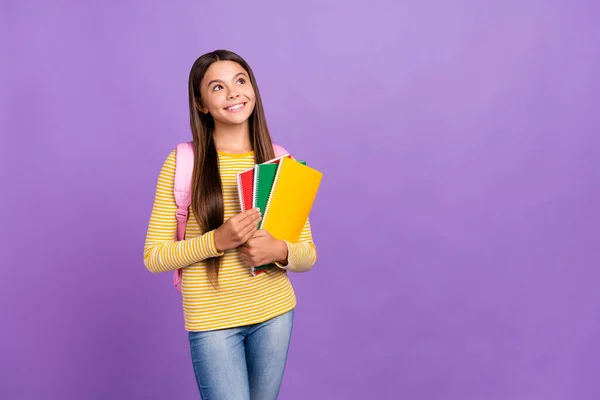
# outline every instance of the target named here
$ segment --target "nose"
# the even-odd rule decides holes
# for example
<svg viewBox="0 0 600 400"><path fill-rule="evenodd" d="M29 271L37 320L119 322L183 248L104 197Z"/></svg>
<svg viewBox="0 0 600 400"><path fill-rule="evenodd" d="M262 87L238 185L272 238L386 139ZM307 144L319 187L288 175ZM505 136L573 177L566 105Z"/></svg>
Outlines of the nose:
<svg viewBox="0 0 600 400"><path fill-rule="evenodd" d="M239 93L236 92L238 91L230 91L229 94L228 99L234 99L238 97L239 97Z"/></svg>

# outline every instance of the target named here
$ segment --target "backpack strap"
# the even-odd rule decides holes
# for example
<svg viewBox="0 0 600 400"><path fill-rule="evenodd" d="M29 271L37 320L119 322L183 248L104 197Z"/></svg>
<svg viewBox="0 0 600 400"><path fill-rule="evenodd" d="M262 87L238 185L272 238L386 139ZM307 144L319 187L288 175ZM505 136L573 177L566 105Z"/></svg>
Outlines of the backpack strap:
<svg viewBox="0 0 600 400"><path fill-rule="evenodd" d="M275 157L279 157L283 155L288 154L287 150L280 146L276 144L273 144L273 149L275 153Z"/></svg>
<svg viewBox="0 0 600 400"><path fill-rule="evenodd" d="M194 151L192 141L178 144L176 152L176 165L174 181L174 196L178 208L176 213L177 223L177 240L183 240L185 235L185 230L188 217L189 207L191 203L191 184L194 162Z"/></svg>
<svg viewBox="0 0 600 400"><path fill-rule="evenodd" d="M178 144L176 150L176 164L174 180L174 195L177 208L176 215L177 223L176 240L179 241L184 239L191 201L191 190L194 161L194 154L193 141ZM182 272L181 268L174 272L173 282L177 291L181 292ZM274 143L273 148L276 158L288 154L286 149Z"/></svg>
<svg viewBox="0 0 600 400"><path fill-rule="evenodd" d="M185 142L178 144L176 151L176 164L174 182L174 196L177 207L176 216L177 222L176 241L184 240L189 211L189 207L191 203L191 185L194 162L194 155L193 142ZM177 291L181 292L182 273L182 269L179 269L174 272L173 282Z"/></svg>

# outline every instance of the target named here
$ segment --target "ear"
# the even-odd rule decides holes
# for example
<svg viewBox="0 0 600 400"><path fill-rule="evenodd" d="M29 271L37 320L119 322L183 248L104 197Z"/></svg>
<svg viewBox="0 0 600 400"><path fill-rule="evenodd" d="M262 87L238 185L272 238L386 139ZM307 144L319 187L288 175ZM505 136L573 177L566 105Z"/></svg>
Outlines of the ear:
<svg viewBox="0 0 600 400"><path fill-rule="evenodd" d="M200 98L196 98L195 101L195 105L198 111L202 112L204 114L208 114L208 109L205 107L204 106Z"/></svg>

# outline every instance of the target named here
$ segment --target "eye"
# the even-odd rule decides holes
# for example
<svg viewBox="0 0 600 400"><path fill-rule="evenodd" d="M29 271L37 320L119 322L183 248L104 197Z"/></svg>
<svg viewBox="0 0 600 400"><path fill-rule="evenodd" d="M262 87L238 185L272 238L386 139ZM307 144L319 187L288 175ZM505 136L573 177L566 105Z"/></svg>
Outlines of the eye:
<svg viewBox="0 0 600 400"><path fill-rule="evenodd" d="M221 90L222 88L222 86L218 84L214 86L213 85L212 91L214 91Z"/></svg>
<svg viewBox="0 0 600 400"><path fill-rule="evenodd" d="M239 84L245 84L246 82L247 81L243 78L239 78L237 82Z"/></svg>

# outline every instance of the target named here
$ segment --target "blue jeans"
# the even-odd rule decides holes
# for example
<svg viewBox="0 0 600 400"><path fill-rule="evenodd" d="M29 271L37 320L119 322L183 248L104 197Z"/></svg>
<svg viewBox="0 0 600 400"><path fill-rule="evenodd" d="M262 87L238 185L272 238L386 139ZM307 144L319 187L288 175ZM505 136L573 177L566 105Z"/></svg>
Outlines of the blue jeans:
<svg viewBox="0 0 600 400"><path fill-rule="evenodd" d="M293 323L294 309L284 314L258 324L214 331L192 332L188 334L194 371L202 400L276 400L280 389L287 357Z"/></svg>

